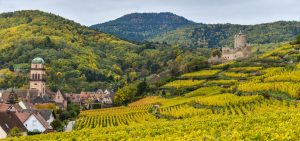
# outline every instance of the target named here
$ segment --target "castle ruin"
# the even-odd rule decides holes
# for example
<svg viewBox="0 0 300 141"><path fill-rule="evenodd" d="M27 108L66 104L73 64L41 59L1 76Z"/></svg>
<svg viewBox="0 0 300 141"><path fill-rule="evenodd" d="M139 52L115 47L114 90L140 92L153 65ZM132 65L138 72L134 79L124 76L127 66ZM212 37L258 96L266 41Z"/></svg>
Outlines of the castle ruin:
<svg viewBox="0 0 300 141"><path fill-rule="evenodd" d="M251 53L251 48L250 44L248 44L246 39L246 35L244 34L240 31L240 33L235 35L234 38L234 48L227 47L223 47L221 50L221 54L219 55L217 55L213 54L208 60L209 63L212 64L224 63L229 61L234 60L245 58L246 58L250 57Z"/></svg>

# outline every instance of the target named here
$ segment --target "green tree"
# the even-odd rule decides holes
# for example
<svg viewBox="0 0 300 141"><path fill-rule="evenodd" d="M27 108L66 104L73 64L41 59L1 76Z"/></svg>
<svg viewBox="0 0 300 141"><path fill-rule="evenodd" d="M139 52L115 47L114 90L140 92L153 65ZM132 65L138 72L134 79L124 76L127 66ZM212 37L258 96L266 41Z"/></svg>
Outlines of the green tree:
<svg viewBox="0 0 300 141"><path fill-rule="evenodd" d="M296 43L299 44L300 44L300 33L296 38Z"/></svg>
<svg viewBox="0 0 300 141"><path fill-rule="evenodd" d="M137 86L134 84L129 84L131 85L127 85L122 88L118 89L114 98L114 104L117 105L123 105L128 104L128 103L133 101L134 98L136 93L137 93Z"/></svg>
<svg viewBox="0 0 300 141"><path fill-rule="evenodd" d="M216 49L218 50L215 50L212 52L212 56L216 57L215 56L221 57L222 53L220 49Z"/></svg>
<svg viewBox="0 0 300 141"><path fill-rule="evenodd" d="M186 69L188 72L197 71L201 69L209 67L208 63L207 62L206 58L199 56L201 57L194 58L189 62L187 63L186 68Z"/></svg>
<svg viewBox="0 0 300 141"><path fill-rule="evenodd" d="M11 137L18 137L22 135L20 129L18 127L14 127L10 130L9 135Z"/></svg>
<svg viewBox="0 0 300 141"><path fill-rule="evenodd" d="M14 90L15 89L12 89L9 95L9 98L7 102L9 104L14 104L18 102L18 97Z"/></svg>
<svg viewBox="0 0 300 141"><path fill-rule="evenodd" d="M64 127L63 123L62 123L60 120L56 119L52 122L50 123L52 124L50 124L54 130L59 131L63 131Z"/></svg>
<svg viewBox="0 0 300 141"><path fill-rule="evenodd" d="M141 82L137 85L137 89L136 96L141 96L142 95L146 92L148 85L145 79L143 79L145 80Z"/></svg>
<svg viewBox="0 0 300 141"><path fill-rule="evenodd" d="M44 40L44 46L47 47L51 47L52 46L52 42L49 36L46 36Z"/></svg>

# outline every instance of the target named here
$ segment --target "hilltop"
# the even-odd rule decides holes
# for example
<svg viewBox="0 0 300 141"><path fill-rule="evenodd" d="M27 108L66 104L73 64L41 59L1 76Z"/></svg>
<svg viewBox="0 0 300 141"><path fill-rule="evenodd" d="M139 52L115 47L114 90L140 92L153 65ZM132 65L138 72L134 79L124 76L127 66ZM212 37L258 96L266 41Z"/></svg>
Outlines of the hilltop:
<svg viewBox="0 0 300 141"><path fill-rule="evenodd" d="M151 41L158 42L165 42L171 44L178 43L183 46L192 47L210 47L210 48L226 46L232 46L231 40L232 41L234 34L238 33L240 30L249 35L249 42L255 44L262 44L284 42L291 40L298 34L300 33L300 22L292 21L281 21L270 23L266 23L254 25L223 24L213 24L197 23L190 21L183 17L168 12L166 13L135 13L126 15L119 18L102 24L97 24L90 27L94 29L117 36L123 39L139 42Z"/></svg>
<svg viewBox="0 0 300 141"><path fill-rule="evenodd" d="M183 17L167 12L163 12L161 13L134 13L126 15L123 16L115 20L110 21L105 23L93 25L90 27L97 30L115 35L121 38L129 40L138 42L142 42L158 34L164 33L168 31L172 30L188 25L195 23L193 22L188 20Z"/></svg>

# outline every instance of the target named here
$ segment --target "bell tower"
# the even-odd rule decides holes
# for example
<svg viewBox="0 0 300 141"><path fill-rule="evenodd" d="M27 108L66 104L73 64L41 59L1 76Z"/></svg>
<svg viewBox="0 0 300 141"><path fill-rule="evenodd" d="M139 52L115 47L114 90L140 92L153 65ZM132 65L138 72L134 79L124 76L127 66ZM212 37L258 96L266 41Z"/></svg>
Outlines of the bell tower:
<svg viewBox="0 0 300 141"><path fill-rule="evenodd" d="M44 65L45 63L43 59L38 57L32 60L30 74L30 89L37 89L38 91L38 96L45 96L45 70Z"/></svg>

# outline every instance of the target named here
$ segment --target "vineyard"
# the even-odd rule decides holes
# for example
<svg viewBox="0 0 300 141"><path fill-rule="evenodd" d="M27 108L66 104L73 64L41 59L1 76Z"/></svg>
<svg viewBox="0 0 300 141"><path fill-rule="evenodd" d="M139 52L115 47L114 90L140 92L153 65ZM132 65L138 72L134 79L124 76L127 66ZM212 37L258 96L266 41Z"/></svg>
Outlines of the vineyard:
<svg viewBox="0 0 300 141"><path fill-rule="evenodd" d="M175 89L181 88L192 87L196 87L204 83L206 81L204 80L178 80L168 83L162 87L169 88L177 88Z"/></svg>
<svg viewBox="0 0 300 141"><path fill-rule="evenodd" d="M220 70L201 70L203 71L194 72L185 74L180 77L187 78L205 78L214 76L220 72L222 71Z"/></svg>
<svg viewBox="0 0 300 141"><path fill-rule="evenodd" d="M299 70L300 66L297 62L288 64L284 62L284 56L289 55L289 57L297 56L298 50L292 45L283 45L282 47L262 55L252 62L254 66L245 65L237 61L219 65L215 65L208 69L181 75L176 80L166 83L158 89L169 92L172 96L156 95L151 95L131 103L127 106L95 110L82 111L75 124L74 131L66 133L51 133L47 134L7 139L8 140L79 140L155 140L298 140L300 137L300 105L298 101L300 97L300 74ZM284 63L264 63L265 60L269 61L270 57L281 60ZM175 89L181 93L174 93Z"/></svg>
<svg viewBox="0 0 300 141"><path fill-rule="evenodd" d="M179 140L250 140L296 140L300 138L299 121L300 111L299 104L285 101L269 100L264 100L246 104L234 105L229 105L214 111L187 107L184 105L161 110L161 113L171 115L178 118L177 120L169 120L159 119L141 124L134 124L102 127L96 127L92 129L86 128L66 133L55 133L7 139L8 140L22 140L26 141L39 140L108 140ZM289 129L293 129L292 133Z"/></svg>

